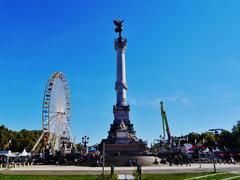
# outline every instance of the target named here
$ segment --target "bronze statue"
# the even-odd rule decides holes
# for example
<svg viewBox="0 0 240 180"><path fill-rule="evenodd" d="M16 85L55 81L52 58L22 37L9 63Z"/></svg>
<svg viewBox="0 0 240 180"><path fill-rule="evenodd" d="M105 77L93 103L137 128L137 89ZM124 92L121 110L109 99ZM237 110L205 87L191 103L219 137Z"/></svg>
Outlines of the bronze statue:
<svg viewBox="0 0 240 180"><path fill-rule="evenodd" d="M115 28L115 32L118 33L119 33L119 35L118 40L121 41L122 39L121 33L123 29L122 28L122 24L124 21L125 20L116 19L118 20L113 20L113 24L114 23L116 27Z"/></svg>

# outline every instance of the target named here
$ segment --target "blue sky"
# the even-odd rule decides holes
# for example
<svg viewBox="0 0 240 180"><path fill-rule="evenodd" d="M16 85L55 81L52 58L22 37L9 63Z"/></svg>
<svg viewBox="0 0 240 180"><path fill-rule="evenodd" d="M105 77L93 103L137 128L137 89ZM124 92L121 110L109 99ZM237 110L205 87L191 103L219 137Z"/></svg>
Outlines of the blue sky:
<svg viewBox="0 0 240 180"><path fill-rule="evenodd" d="M90 137L91 144L100 142L101 138L107 138L107 133L113 120L112 107L115 102L115 93L114 86L116 70L115 61L114 40L115 36L112 20L120 16L125 19L123 36L128 38L126 57L128 90L127 97L132 110L130 116L139 137L150 142L162 133L159 101L164 100L172 135L179 135L186 134L193 131L199 133L212 128L224 128L230 130L240 117L240 34L239 13L240 1L234 1L209 0L203 1L161 1L157 0L145 1L134 0L128 1L44 1L12 1L2 0L0 4L0 100L0 123L14 130L27 129L41 129L41 111L43 94L48 77L55 71L63 71L68 79L71 92L71 127L73 136L79 141L82 136L86 134Z"/></svg>

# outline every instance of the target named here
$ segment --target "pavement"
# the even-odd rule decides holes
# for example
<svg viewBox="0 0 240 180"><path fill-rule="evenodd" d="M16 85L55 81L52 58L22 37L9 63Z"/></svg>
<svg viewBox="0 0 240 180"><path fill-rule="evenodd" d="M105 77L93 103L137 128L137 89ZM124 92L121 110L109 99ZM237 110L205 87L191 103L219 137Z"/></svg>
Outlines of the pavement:
<svg viewBox="0 0 240 180"><path fill-rule="evenodd" d="M134 176L133 175L125 174L121 174L119 175L118 176L118 180L134 180Z"/></svg>
<svg viewBox="0 0 240 180"><path fill-rule="evenodd" d="M34 166L30 166L11 168L0 169L0 173L3 174L24 174L47 175L80 175L82 174L87 175L85 174L94 175L101 174L102 172L102 167L95 167L73 166L64 166L44 165L38 165ZM148 166L143 166L142 169L142 173L145 174L157 174L178 173L186 173L209 172L213 172L213 165L211 164L202 164L200 169L199 164L193 164L190 166L170 166L166 165ZM236 174L240 174L240 164L232 165L234 164L217 164L216 167L217 172L233 172ZM133 174L134 171L136 171L136 167L115 167L115 173L120 174ZM105 167L105 169L104 169L106 173L110 173L111 168L109 167Z"/></svg>

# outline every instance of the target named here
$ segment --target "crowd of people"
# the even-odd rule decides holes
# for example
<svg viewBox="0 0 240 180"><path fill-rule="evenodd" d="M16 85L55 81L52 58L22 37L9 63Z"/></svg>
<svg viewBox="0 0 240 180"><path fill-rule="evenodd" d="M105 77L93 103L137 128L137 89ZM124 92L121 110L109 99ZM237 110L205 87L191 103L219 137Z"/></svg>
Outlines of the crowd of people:
<svg viewBox="0 0 240 180"><path fill-rule="evenodd" d="M212 163L213 161L216 163L229 163L234 164L236 163L236 159L240 159L240 154L235 153L233 152L229 149L225 147L220 148L218 147L195 146L189 144L185 145L180 146L182 147L172 146L166 146L158 147L155 151L156 158L153 164L157 165L160 164L169 164L170 166L175 165L182 165L186 164L186 166L191 166L191 163Z"/></svg>

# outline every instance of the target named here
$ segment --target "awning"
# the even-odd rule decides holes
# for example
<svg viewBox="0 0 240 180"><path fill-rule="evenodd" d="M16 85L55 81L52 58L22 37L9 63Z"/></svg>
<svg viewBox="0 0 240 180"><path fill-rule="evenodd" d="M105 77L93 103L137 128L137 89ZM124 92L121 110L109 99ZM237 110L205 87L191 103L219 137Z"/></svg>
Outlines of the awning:
<svg viewBox="0 0 240 180"><path fill-rule="evenodd" d="M25 149L24 149L22 153L17 156L22 157L29 156L29 152L28 154Z"/></svg>
<svg viewBox="0 0 240 180"><path fill-rule="evenodd" d="M2 156L11 157L16 157L16 155L12 154L10 150L8 151L0 151L0 155Z"/></svg>

